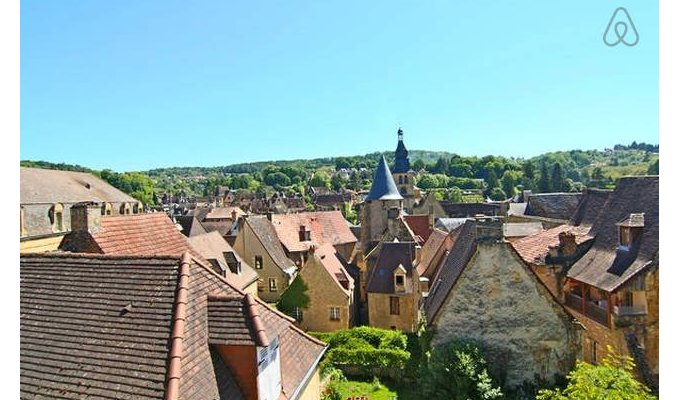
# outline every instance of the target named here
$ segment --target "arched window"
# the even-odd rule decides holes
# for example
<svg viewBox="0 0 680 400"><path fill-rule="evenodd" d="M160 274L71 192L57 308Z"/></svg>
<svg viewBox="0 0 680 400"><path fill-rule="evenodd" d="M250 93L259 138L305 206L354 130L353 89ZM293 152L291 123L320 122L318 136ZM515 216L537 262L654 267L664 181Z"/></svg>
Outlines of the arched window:
<svg viewBox="0 0 680 400"><path fill-rule="evenodd" d="M141 203L135 203L133 206L133 211L132 209L133 214L138 214L142 212L142 208Z"/></svg>
<svg viewBox="0 0 680 400"><path fill-rule="evenodd" d="M129 215L131 212L131 208L129 203L125 202L123 202L120 207L120 214L123 215Z"/></svg>
<svg viewBox="0 0 680 400"><path fill-rule="evenodd" d="M102 215L112 215L112 206L110 203L106 202L105 201L102 205Z"/></svg>
<svg viewBox="0 0 680 400"><path fill-rule="evenodd" d="M48 215L52 228L53 232L60 232L64 230L63 219L63 205L60 203L55 203L50 209Z"/></svg>
<svg viewBox="0 0 680 400"><path fill-rule="evenodd" d="M399 175L399 179L397 180L399 180L399 184L403 184L403 176L401 175Z"/></svg>

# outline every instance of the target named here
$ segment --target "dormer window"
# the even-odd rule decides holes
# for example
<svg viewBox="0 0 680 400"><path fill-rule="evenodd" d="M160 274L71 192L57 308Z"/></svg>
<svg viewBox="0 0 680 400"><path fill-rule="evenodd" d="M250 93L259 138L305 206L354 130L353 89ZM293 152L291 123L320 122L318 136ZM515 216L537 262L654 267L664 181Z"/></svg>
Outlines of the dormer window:
<svg viewBox="0 0 680 400"><path fill-rule="evenodd" d="M105 201L102 205L102 215L108 216L112 215L112 206L110 203L106 202Z"/></svg>
<svg viewBox="0 0 680 400"><path fill-rule="evenodd" d="M63 221L63 206L60 202L53 205L48 214L52 228L54 232L60 232L64 230Z"/></svg>
<svg viewBox="0 0 680 400"><path fill-rule="evenodd" d="M619 231L619 250L629 250L631 246L638 238L642 234L642 230L644 227L644 213L633 213L617 224Z"/></svg>
<svg viewBox="0 0 680 400"><path fill-rule="evenodd" d="M123 215L128 215L131 213L131 209L129 204L127 202L123 202L120 207L120 214Z"/></svg>
<svg viewBox="0 0 680 400"><path fill-rule="evenodd" d="M400 264L394 272L394 284L395 292L404 292L405 290L405 279L406 271L404 267Z"/></svg>
<svg viewBox="0 0 680 400"><path fill-rule="evenodd" d="M305 225L300 225L299 232L299 239L301 242L304 241L310 241L311 239L311 231L307 230Z"/></svg>

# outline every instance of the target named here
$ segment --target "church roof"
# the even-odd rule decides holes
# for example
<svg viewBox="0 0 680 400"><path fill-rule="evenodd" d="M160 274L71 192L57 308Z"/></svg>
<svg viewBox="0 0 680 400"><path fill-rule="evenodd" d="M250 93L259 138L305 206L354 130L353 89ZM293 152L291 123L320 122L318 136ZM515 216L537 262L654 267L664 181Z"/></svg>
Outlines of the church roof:
<svg viewBox="0 0 680 400"><path fill-rule="evenodd" d="M382 156L377 167L371 188L367 197L366 198L367 201L376 200L399 200L403 199L399 192L393 179L384 156Z"/></svg>

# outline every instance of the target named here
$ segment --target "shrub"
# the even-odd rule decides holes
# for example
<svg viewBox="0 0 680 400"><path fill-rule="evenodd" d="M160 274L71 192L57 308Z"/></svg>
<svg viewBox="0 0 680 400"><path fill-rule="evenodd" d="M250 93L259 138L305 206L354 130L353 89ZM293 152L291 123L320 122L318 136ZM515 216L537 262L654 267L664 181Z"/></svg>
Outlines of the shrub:
<svg viewBox="0 0 680 400"><path fill-rule="evenodd" d="M499 387L494 387L486 369L486 363L477 344L471 341L461 340L456 340L443 346L433 349L427 366L422 377L421 382L425 395L434 398L483 400L500 399L503 395Z"/></svg>

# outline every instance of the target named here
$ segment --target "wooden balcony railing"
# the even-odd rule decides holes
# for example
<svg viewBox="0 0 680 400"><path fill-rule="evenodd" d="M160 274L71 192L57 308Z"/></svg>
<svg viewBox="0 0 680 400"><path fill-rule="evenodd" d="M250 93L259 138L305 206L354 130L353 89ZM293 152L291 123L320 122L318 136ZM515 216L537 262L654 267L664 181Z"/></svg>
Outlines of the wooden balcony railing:
<svg viewBox="0 0 680 400"><path fill-rule="evenodd" d="M602 324L602 325L609 326L608 314L608 310L599 306L591 301L586 301L586 310L585 314L594 320Z"/></svg>

